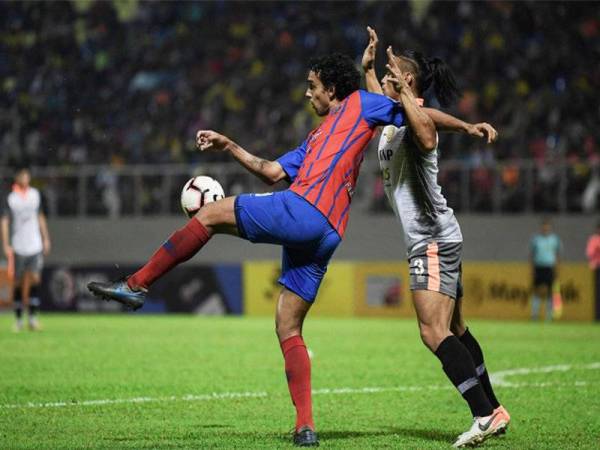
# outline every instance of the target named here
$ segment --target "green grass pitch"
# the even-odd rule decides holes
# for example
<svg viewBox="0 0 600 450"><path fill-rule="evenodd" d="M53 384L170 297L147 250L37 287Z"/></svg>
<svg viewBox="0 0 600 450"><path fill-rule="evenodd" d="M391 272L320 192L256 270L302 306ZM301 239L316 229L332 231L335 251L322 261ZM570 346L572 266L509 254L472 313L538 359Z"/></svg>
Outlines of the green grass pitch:
<svg viewBox="0 0 600 450"><path fill-rule="evenodd" d="M283 373L283 361L275 338L273 321L267 318L117 315L43 315L44 332L12 334L12 317L6 313L0 317L0 449L35 448L52 449L91 448L290 448L294 415ZM421 345L414 320L361 319L341 320L308 317L303 334L313 354L314 413L322 448L383 448L426 449L449 448L456 436L470 426L469 410L440 370L440 363ZM482 448L539 449L600 448L600 326L591 324L471 322L471 330L483 345L488 368L501 379L496 392L513 417L507 435L486 441Z"/></svg>

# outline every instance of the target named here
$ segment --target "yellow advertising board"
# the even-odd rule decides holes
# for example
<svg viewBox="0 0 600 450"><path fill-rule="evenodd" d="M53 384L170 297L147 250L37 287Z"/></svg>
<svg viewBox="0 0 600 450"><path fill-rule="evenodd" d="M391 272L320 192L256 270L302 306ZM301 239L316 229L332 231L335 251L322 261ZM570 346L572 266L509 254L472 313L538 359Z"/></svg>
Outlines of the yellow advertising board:
<svg viewBox="0 0 600 450"><path fill-rule="evenodd" d="M354 316L399 317L414 317L414 312L411 301L408 267L405 262L336 262L331 264L322 284L312 314L343 317ZM468 261L463 264L463 282L464 292L463 311L466 318L476 318L528 320L530 316L532 274L529 264L521 262L482 262ZM562 263L559 276L563 309L561 320L592 321L594 317L594 293L592 273L584 263ZM244 298L246 315L273 315L280 287L276 282L280 268L279 262L248 262L244 264Z"/></svg>
<svg viewBox="0 0 600 450"><path fill-rule="evenodd" d="M529 264L518 263L464 262L463 267L463 277L464 295L463 310L466 317L505 319L529 319L531 308L531 296L532 274ZM561 320L579 320L592 321L594 316L594 296L592 275L586 264L580 263L562 263L558 279L560 283L563 308Z"/></svg>
<svg viewBox="0 0 600 450"><path fill-rule="evenodd" d="M256 261L243 263L243 276L244 310L246 315L265 315L274 316L277 301L281 288L277 280L280 275L280 262L270 261ZM321 284L315 303L311 310L311 316L319 315L323 316L348 317L354 315L354 303L355 291L353 279L354 275L354 263L337 262L329 265L327 273Z"/></svg>
<svg viewBox="0 0 600 450"><path fill-rule="evenodd" d="M400 317L409 317L414 315L410 294L410 287L407 263L391 262L372 262L367 263L355 263L356 292L355 301L355 313L359 316Z"/></svg>

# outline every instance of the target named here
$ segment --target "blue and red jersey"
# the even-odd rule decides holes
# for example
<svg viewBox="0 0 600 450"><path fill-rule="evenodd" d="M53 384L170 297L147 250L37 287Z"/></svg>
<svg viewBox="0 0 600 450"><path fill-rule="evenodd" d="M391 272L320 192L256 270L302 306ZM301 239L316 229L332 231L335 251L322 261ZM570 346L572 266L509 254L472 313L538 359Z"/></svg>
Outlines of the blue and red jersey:
<svg viewBox="0 0 600 450"><path fill-rule="evenodd" d="M402 126L404 119L402 108L400 104L385 96L358 90L347 97L333 110L328 115L319 127L311 131L304 142L298 147L277 159L292 182L289 189L303 197L322 213L341 237L345 233L351 200L355 188L364 151L373 136L377 126L393 124L398 127Z"/></svg>

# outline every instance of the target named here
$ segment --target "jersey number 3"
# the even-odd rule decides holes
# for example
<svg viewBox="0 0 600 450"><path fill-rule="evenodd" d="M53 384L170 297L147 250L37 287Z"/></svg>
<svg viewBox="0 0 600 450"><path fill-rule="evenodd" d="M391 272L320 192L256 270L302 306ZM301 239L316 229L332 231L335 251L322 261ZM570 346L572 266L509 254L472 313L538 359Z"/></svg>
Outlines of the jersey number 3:
<svg viewBox="0 0 600 450"><path fill-rule="evenodd" d="M418 275L423 275L425 271L423 259L416 259L414 262L415 269L415 273Z"/></svg>

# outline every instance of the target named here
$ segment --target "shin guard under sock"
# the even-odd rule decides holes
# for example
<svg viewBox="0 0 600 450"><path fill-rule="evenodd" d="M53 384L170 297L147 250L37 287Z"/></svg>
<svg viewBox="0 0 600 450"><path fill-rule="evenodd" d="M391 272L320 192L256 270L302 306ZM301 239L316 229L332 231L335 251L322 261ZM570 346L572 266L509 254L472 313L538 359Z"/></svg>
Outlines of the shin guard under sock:
<svg viewBox="0 0 600 450"><path fill-rule="evenodd" d="M472 358L469 352L456 336L452 335L445 338L439 345L435 353L442 363L443 369L450 380L468 403L474 417L484 417L492 414L493 408L482 387L477 376L475 366Z"/></svg>
<svg viewBox="0 0 600 450"><path fill-rule="evenodd" d="M147 288L157 279L166 273L178 264L188 260L198 252L208 241L212 235L202 223L195 218L192 218L185 227L177 231L155 252L147 263L132 276L128 279L127 283L130 288L135 289L140 287Z"/></svg>
<svg viewBox="0 0 600 450"><path fill-rule="evenodd" d="M312 415L311 370L311 366L309 356L304 342L302 336L293 336L280 343L285 362L285 372L292 401L295 406L297 414L296 419L296 432L302 427L307 426L314 430L314 423Z"/></svg>
<svg viewBox="0 0 600 450"><path fill-rule="evenodd" d="M475 365L478 378L492 406L495 410L500 404L496 397L490 382L489 376L484 363L484 359L482 350L477 340L473 336L467 327L466 331L459 339L467 349L471 355Z"/></svg>

